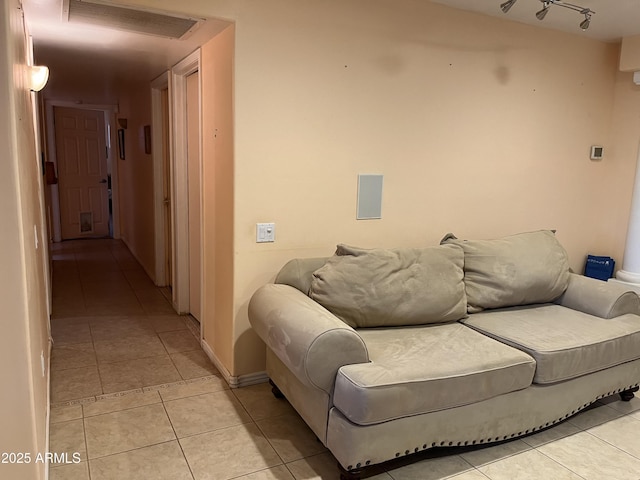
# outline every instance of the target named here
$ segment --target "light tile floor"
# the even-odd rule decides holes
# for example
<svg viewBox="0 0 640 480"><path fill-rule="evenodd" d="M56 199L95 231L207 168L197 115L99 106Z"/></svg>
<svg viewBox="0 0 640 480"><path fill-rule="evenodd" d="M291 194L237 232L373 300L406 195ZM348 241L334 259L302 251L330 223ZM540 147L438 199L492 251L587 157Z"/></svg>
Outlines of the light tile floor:
<svg viewBox="0 0 640 480"><path fill-rule="evenodd" d="M81 463L51 466L50 480L227 480L287 480L338 479L336 462L285 400L275 400L266 384L231 390L191 339L183 318L170 313L158 292L122 243L108 240L63 243L54 250L54 357L52 361L52 401L49 451L80 454ZM561 480L640 479L640 397L625 404L616 396L601 400L587 410L550 429L503 444L460 451L389 470L373 479L418 480Z"/></svg>

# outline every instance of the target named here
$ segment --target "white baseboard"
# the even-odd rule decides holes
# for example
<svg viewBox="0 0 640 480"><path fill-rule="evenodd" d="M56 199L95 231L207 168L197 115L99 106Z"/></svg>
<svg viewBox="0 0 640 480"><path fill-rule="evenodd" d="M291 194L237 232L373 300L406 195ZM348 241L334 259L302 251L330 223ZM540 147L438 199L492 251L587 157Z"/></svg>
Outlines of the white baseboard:
<svg viewBox="0 0 640 480"><path fill-rule="evenodd" d="M205 340L203 339L201 343L203 349L207 355L219 371L222 376L231 388L239 388L243 387L267 382L269 379L267 372L259 372L238 376L233 376L220 361Z"/></svg>
<svg viewBox="0 0 640 480"><path fill-rule="evenodd" d="M49 333L48 348L48 359L46 367L46 379L47 385L46 400L45 437L45 451L50 453L50 431L51 409L51 375L50 371L51 365L51 358L53 346L53 339ZM45 462L44 469L45 467L44 476L45 479L49 479L50 475L50 462Z"/></svg>
<svg viewBox="0 0 640 480"><path fill-rule="evenodd" d="M264 372L257 372L250 374L243 375L236 377L237 379L238 387L242 387L264 383L268 382L269 378L267 372L263 371Z"/></svg>

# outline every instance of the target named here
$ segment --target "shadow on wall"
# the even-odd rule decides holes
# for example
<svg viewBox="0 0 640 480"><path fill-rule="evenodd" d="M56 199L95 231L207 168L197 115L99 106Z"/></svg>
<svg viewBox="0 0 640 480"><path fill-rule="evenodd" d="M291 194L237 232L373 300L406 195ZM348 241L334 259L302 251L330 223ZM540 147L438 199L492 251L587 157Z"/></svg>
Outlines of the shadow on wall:
<svg viewBox="0 0 640 480"><path fill-rule="evenodd" d="M382 55L371 60L376 69L382 73L392 76L396 76L400 75L406 71L408 67L407 62L401 55ZM510 70L505 64L499 64L493 71L498 83L502 85L508 85L510 78ZM449 67L454 68L454 65L450 62ZM349 65L345 65L345 69L349 67Z"/></svg>
<svg viewBox="0 0 640 480"><path fill-rule="evenodd" d="M266 348L264 343L253 330L248 322L248 306L249 302L247 301L240 306L236 313L236 321L239 319L247 319L247 327L239 336L235 341L233 352L234 352L234 372L231 374L237 376L255 373L255 365L262 365L264 369L266 354ZM236 322L236 329L239 327Z"/></svg>

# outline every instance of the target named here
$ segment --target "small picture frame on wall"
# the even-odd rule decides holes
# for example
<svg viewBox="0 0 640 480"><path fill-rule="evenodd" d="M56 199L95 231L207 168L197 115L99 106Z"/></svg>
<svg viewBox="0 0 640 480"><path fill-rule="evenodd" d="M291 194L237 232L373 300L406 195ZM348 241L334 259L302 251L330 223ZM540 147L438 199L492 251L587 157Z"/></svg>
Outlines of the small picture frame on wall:
<svg viewBox="0 0 640 480"><path fill-rule="evenodd" d="M119 158L122 160L126 159L125 158L125 144L124 133L124 129L120 128L122 129L118 129L117 133L118 137L118 144Z"/></svg>
<svg viewBox="0 0 640 480"><path fill-rule="evenodd" d="M151 139L151 129L150 125L145 125L144 128L144 144L145 154L151 154L152 152Z"/></svg>

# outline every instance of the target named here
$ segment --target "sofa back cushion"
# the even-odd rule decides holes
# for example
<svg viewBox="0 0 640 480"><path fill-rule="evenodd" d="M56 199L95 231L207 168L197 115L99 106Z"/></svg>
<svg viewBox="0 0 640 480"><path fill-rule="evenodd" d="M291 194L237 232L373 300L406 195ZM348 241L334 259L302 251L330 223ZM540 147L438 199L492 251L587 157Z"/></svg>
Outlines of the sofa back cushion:
<svg viewBox="0 0 640 480"><path fill-rule="evenodd" d="M313 272L325 264L327 257L318 257L314 258L299 258L288 261L280 270L275 279L275 284L283 284L291 286L297 289L306 295L308 295L311 285L312 276Z"/></svg>
<svg viewBox="0 0 640 480"><path fill-rule="evenodd" d="M353 328L413 325L454 321L466 317L466 301L463 280L463 250L455 245L449 245L418 249L374 249L370 250L339 245L335 255L313 273L309 296Z"/></svg>
<svg viewBox="0 0 640 480"><path fill-rule="evenodd" d="M549 229L535 232L523 233L493 240L460 240L449 234L441 243L459 245L464 251L464 280L468 304L468 312L472 313L488 309L551 302L560 296L565 290L569 281L569 267L567 253Z"/></svg>

